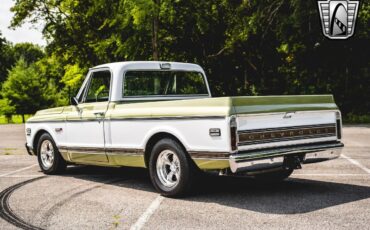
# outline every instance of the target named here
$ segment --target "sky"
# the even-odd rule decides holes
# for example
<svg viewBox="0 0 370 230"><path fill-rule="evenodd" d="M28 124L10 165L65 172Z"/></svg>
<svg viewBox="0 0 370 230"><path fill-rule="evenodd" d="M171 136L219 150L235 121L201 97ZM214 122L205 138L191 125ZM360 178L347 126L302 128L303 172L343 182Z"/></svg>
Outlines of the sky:
<svg viewBox="0 0 370 230"><path fill-rule="evenodd" d="M9 28L11 20L13 16L13 12L10 12L10 8L16 3L12 0L0 0L0 31L3 37L7 40L13 43L28 42L35 43L45 47L46 41L43 39L41 31L42 31L42 25L33 25L29 23L25 23L20 27L18 27L14 30Z"/></svg>

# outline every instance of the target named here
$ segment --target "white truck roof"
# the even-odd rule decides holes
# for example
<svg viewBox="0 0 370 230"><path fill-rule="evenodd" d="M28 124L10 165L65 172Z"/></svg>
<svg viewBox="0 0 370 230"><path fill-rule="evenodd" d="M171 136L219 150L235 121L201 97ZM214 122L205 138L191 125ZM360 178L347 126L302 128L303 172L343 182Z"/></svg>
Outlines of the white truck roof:
<svg viewBox="0 0 370 230"><path fill-rule="evenodd" d="M108 63L96 66L90 69L102 68L107 67L105 68L109 68L112 70L122 69L129 70L162 70L161 65L164 64L169 64L171 70L181 70L194 71L198 71L203 72L203 70L199 65L190 63L175 62L157 61L125 61L127 62L122 62Z"/></svg>

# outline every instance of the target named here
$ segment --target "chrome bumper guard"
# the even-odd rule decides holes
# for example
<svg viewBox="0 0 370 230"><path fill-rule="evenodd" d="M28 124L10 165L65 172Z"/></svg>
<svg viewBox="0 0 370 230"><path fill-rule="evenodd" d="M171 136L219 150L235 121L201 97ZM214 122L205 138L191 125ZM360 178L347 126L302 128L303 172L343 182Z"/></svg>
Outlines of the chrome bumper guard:
<svg viewBox="0 0 370 230"><path fill-rule="evenodd" d="M342 149L344 145L340 142L331 142L329 143L324 143L307 145L303 145L280 148L263 150L243 152L239 152L231 155L229 159L230 168L233 173L264 170L282 167L289 157L297 157L302 164L314 163L334 159L339 157Z"/></svg>

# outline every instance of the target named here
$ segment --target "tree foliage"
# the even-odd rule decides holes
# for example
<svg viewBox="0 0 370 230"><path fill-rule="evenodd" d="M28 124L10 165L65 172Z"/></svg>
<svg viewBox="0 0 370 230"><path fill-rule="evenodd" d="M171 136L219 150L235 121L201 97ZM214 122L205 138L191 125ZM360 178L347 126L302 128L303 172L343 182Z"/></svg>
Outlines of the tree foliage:
<svg viewBox="0 0 370 230"><path fill-rule="evenodd" d="M11 115L15 114L16 110L14 106L12 106L10 101L6 98L2 99L0 99L0 113L1 115L5 115L8 119L8 121L10 120L11 116Z"/></svg>
<svg viewBox="0 0 370 230"><path fill-rule="evenodd" d="M2 82L6 80L8 73L8 69L13 65L14 61L13 52L11 46L7 40L1 36L1 31L0 33L0 85L1 87Z"/></svg>
<svg viewBox="0 0 370 230"><path fill-rule="evenodd" d="M61 82L62 82L73 91L75 92L76 91L80 88L81 84L82 83L86 72L85 70L80 68L78 64L74 64L76 65L66 65L64 71L65 69L65 73L61 80Z"/></svg>
<svg viewBox="0 0 370 230"><path fill-rule="evenodd" d="M15 14L12 23L13 28L27 21L42 21L45 26L43 32L49 43L46 50L48 58L52 56L59 68L53 76L59 90L69 86L75 87L88 67L103 63L130 60L151 60L156 59L173 61L194 62L203 66L207 72L214 96L231 95L302 94L312 94L333 93L344 114L354 113L359 114L369 113L370 107L369 46L370 2L361 1L356 27L356 33L352 38L342 41L329 40L322 35L316 1L282 0L213 0L207 1L187 0L67 0L18 0L12 9Z"/></svg>
<svg viewBox="0 0 370 230"><path fill-rule="evenodd" d="M39 75L39 72L35 64L29 64L22 58L17 61L15 66L9 71L9 75L7 79L3 84L1 94L7 101L8 107L13 107L16 113L22 115L35 113L39 109L47 108L55 103L55 96L57 93L53 84L44 77Z"/></svg>
<svg viewBox="0 0 370 230"><path fill-rule="evenodd" d="M14 60L18 60L22 58L28 63L32 63L37 61L44 57L44 53L41 47L37 45L30 43L20 43L16 44L12 47L13 51L13 56Z"/></svg>
<svg viewBox="0 0 370 230"><path fill-rule="evenodd" d="M30 43L19 43L14 45L7 41L5 38L1 37L1 32L0 35L0 86L6 79L8 75L8 71L13 67L17 60L22 58L28 63L33 63L43 58L45 54L43 50L40 46Z"/></svg>

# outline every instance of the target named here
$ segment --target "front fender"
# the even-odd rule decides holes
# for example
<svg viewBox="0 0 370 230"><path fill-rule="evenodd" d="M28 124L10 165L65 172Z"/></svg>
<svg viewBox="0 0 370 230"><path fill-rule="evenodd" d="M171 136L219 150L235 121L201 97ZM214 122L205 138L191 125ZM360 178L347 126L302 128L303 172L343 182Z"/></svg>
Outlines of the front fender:
<svg viewBox="0 0 370 230"><path fill-rule="evenodd" d="M26 134L27 145L32 148L35 146L37 140L35 138L39 136L40 132L46 132L50 134L57 146L64 141L64 135L60 134L57 134L55 130L57 128L62 128L62 132L64 132L64 123L62 124L54 123L56 124L38 123L26 123L26 127L25 125L26 131L29 127L31 129L31 133L28 137Z"/></svg>

